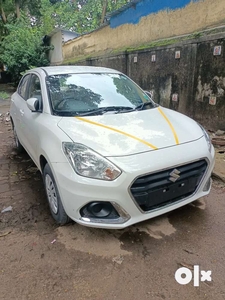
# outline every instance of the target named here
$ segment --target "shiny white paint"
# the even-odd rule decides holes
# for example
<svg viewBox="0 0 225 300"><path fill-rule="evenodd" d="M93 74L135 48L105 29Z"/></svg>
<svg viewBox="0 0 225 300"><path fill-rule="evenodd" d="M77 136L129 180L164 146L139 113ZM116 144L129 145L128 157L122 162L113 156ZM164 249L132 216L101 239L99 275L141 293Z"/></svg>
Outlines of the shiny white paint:
<svg viewBox="0 0 225 300"><path fill-rule="evenodd" d="M77 222L84 225L105 228L113 228L115 229L124 228L131 225L160 215L185 205L195 200L208 194L209 191L204 192L203 189L207 181L210 177L214 164L214 148L209 154L206 143L203 137L194 142L177 146L163 149L156 151L151 151L143 153L121 157L109 157L107 158L121 168L124 173L113 182L99 181L87 178L83 178L77 175L68 164L64 163L60 164L54 164L55 177L58 179L57 185L59 186L65 208L69 216ZM182 200L174 204L146 213L141 212L136 205L129 192L129 188L134 180L141 175L155 172L172 167L176 167L183 164L197 160L199 158L206 158L209 162L209 167L203 180L196 193L190 197ZM114 225L83 222L80 217L79 211L82 206L91 201L109 201L118 203L131 217L129 221L123 224L118 224Z"/></svg>
<svg viewBox="0 0 225 300"><path fill-rule="evenodd" d="M126 135L89 123L87 123L75 118L69 118L63 117L58 124L61 129L69 135L74 142L78 142L88 146L104 156L118 156L134 154L152 150L150 147ZM154 145L159 149L177 145L172 131L165 119L160 113L157 107L153 109L120 114L107 114L100 116L96 116L86 117L85 119L114 128L137 137ZM180 144L187 143L202 137L203 133L200 127L191 119L179 113L160 107L167 116L173 125L178 137Z"/></svg>
<svg viewBox="0 0 225 300"><path fill-rule="evenodd" d="M173 132L168 124L157 108L148 110L119 114L107 114L100 116L84 117L84 119L105 125L132 135L150 143L159 149L154 150L148 146L126 135L102 127L87 123L73 117L60 117L51 115L45 83L46 71L50 74L58 73L107 72L110 69L83 67L48 67L43 69L36 69L32 71L40 78L42 91L43 105L43 113L31 112L26 103L17 93L13 94L11 103L10 114L17 132L19 140L40 170L40 157L44 156L51 168L66 212L70 218L82 225L106 228L123 228L135 223L151 218L170 211L187 204L207 194L203 189L211 174L214 164L214 148L209 152L205 138L198 124L186 116L165 108L161 108L173 126L179 140L179 145L176 144ZM129 192L129 188L134 180L141 175L159 171L163 169L172 168L187 163L198 160L204 158L208 160L209 167L196 193L190 197L174 204L146 213L141 212ZM72 141L84 144L107 158L122 170L122 174L115 180L111 182L87 178L77 175L72 168L62 150L62 142L72 142ZM81 218L79 211L87 202L98 201L111 201L120 205L131 217L125 224L109 224L84 222ZM109 72L115 73L114 69Z"/></svg>

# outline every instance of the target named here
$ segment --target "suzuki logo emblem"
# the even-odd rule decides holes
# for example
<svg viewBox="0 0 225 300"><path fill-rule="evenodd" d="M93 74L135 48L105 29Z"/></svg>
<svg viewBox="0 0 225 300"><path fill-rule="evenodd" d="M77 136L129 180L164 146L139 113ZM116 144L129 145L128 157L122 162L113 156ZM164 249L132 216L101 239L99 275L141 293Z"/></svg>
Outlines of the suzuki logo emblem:
<svg viewBox="0 0 225 300"><path fill-rule="evenodd" d="M180 177L180 171L176 169L174 169L170 174L169 180L173 182L176 182Z"/></svg>

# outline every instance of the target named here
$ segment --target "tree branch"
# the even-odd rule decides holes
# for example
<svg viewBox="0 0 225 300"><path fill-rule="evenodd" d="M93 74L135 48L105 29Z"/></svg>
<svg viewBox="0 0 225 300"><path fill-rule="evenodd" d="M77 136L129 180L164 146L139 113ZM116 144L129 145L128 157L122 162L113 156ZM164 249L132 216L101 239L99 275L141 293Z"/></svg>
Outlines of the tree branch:
<svg viewBox="0 0 225 300"><path fill-rule="evenodd" d="M4 9L3 10L2 0L0 0L1 13L0 13L3 23L6 24L7 20Z"/></svg>
<svg viewBox="0 0 225 300"><path fill-rule="evenodd" d="M16 10L16 16L18 20L20 17L20 11L19 0L15 0Z"/></svg>
<svg viewBox="0 0 225 300"><path fill-rule="evenodd" d="M101 19L101 23L99 24L103 24L104 22L104 21L106 14L107 8L108 0L105 0L103 6L102 15Z"/></svg>

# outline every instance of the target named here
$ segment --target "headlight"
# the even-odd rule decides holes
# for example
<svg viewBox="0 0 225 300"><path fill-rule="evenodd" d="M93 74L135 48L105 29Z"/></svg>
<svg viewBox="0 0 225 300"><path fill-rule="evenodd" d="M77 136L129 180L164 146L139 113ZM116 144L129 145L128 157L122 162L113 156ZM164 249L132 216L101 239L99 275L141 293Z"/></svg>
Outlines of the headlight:
<svg viewBox="0 0 225 300"><path fill-rule="evenodd" d="M121 174L121 170L120 170L109 161L91 149L81 144L77 143L67 142L63 142L62 145L63 150L71 165L77 174L82 176L91 178L104 180L111 181L117 178Z"/></svg>
<svg viewBox="0 0 225 300"><path fill-rule="evenodd" d="M205 129L199 124L198 124L201 128L203 132L208 145L208 149L210 153L211 152L212 146L212 144L209 136Z"/></svg>

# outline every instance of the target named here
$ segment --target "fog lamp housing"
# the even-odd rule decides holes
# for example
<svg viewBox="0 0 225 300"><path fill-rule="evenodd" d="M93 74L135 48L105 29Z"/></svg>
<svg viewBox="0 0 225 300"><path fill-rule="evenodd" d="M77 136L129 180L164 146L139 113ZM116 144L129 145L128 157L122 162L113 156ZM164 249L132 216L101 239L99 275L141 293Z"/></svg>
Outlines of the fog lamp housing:
<svg viewBox="0 0 225 300"><path fill-rule="evenodd" d="M119 214L118 213L114 207L110 202L102 201L94 201L85 205L80 211L81 216L87 218L107 219L114 219L119 218Z"/></svg>
<svg viewBox="0 0 225 300"><path fill-rule="evenodd" d="M211 176L207 181L203 189L204 192L206 192L210 190L211 185L212 181Z"/></svg>

